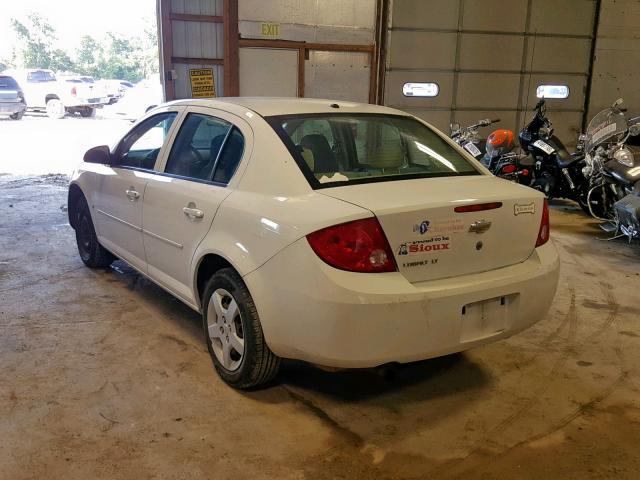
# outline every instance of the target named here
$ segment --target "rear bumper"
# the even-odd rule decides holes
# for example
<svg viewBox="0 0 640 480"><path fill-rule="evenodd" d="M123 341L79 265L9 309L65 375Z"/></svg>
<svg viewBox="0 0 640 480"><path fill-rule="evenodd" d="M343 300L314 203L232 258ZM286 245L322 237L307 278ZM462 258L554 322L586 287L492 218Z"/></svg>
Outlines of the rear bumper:
<svg viewBox="0 0 640 480"><path fill-rule="evenodd" d="M70 102L65 104L66 108L89 107L101 108L104 105L109 103L109 99L105 97L97 97L95 98L86 99L79 98L81 99L76 99L70 100Z"/></svg>
<svg viewBox="0 0 640 480"><path fill-rule="evenodd" d="M447 279L411 284L399 273L363 274L341 271L328 266L317 258L304 238L285 249L261 267L244 278L257 306L267 343L276 355L336 367L369 367L391 362L410 362L453 353L508 337L529 327L544 317L555 295L559 272L559 259L555 246L550 242L536 250L526 262L495 270Z"/></svg>
<svg viewBox="0 0 640 480"><path fill-rule="evenodd" d="M19 102L4 102L0 101L0 114L8 115L12 115L19 112L26 110L26 104Z"/></svg>

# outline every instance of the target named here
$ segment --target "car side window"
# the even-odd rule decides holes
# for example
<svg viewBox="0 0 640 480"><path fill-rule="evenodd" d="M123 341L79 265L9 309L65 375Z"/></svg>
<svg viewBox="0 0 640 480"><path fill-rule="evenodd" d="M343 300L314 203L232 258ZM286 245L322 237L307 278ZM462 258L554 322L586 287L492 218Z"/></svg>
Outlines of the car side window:
<svg viewBox="0 0 640 480"><path fill-rule="evenodd" d="M151 170L153 169L159 153L168 135L171 126L177 115L177 112L167 112L152 116L143 122L128 133L119 144L116 153L116 160L113 166L126 166Z"/></svg>
<svg viewBox="0 0 640 480"><path fill-rule="evenodd" d="M235 172L244 152L244 137L237 127L233 127L220 153L215 170L214 177L214 181L227 184L230 180Z"/></svg>
<svg viewBox="0 0 640 480"><path fill-rule="evenodd" d="M184 121L177 136L167 161L165 172L197 180L227 183L233 174L244 149L244 141L241 133L231 123L218 118L200 114L190 113Z"/></svg>

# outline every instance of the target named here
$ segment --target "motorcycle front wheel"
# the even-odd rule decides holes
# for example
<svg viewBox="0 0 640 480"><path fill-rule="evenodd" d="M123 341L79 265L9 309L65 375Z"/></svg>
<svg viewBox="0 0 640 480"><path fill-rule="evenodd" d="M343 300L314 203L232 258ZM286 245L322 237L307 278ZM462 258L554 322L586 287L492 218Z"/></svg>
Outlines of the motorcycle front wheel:
<svg viewBox="0 0 640 480"><path fill-rule="evenodd" d="M605 183L591 188L589 190L578 195L578 203L586 214L601 220L612 220L614 216L614 210L613 205L616 201L608 192Z"/></svg>

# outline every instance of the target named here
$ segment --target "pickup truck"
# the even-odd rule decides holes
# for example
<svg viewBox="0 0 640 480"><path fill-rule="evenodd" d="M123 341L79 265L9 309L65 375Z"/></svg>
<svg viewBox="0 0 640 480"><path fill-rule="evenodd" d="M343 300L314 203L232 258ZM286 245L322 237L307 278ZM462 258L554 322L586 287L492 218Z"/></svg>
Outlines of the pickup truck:
<svg viewBox="0 0 640 480"><path fill-rule="evenodd" d="M18 82L24 93L27 109L32 110L44 110L49 117L59 119L64 117L66 113L78 113L83 117L93 117L97 108L100 108L109 101L101 92L95 91L93 85L81 81L77 82L65 80L58 80L52 71L47 69L13 69L7 70L3 74L10 75Z"/></svg>

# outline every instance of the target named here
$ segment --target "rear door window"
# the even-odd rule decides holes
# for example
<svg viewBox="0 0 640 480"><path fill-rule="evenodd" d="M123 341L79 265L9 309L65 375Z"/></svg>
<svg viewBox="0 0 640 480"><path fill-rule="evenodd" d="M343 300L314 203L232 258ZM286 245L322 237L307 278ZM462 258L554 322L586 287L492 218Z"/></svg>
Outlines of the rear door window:
<svg viewBox="0 0 640 480"><path fill-rule="evenodd" d="M244 149L244 140L242 134L230 122L211 116L194 113L190 113L182 124L175 140L165 168L165 173L179 176L194 180L211 181L224 184L228 183L236 169Z"/></svg>

